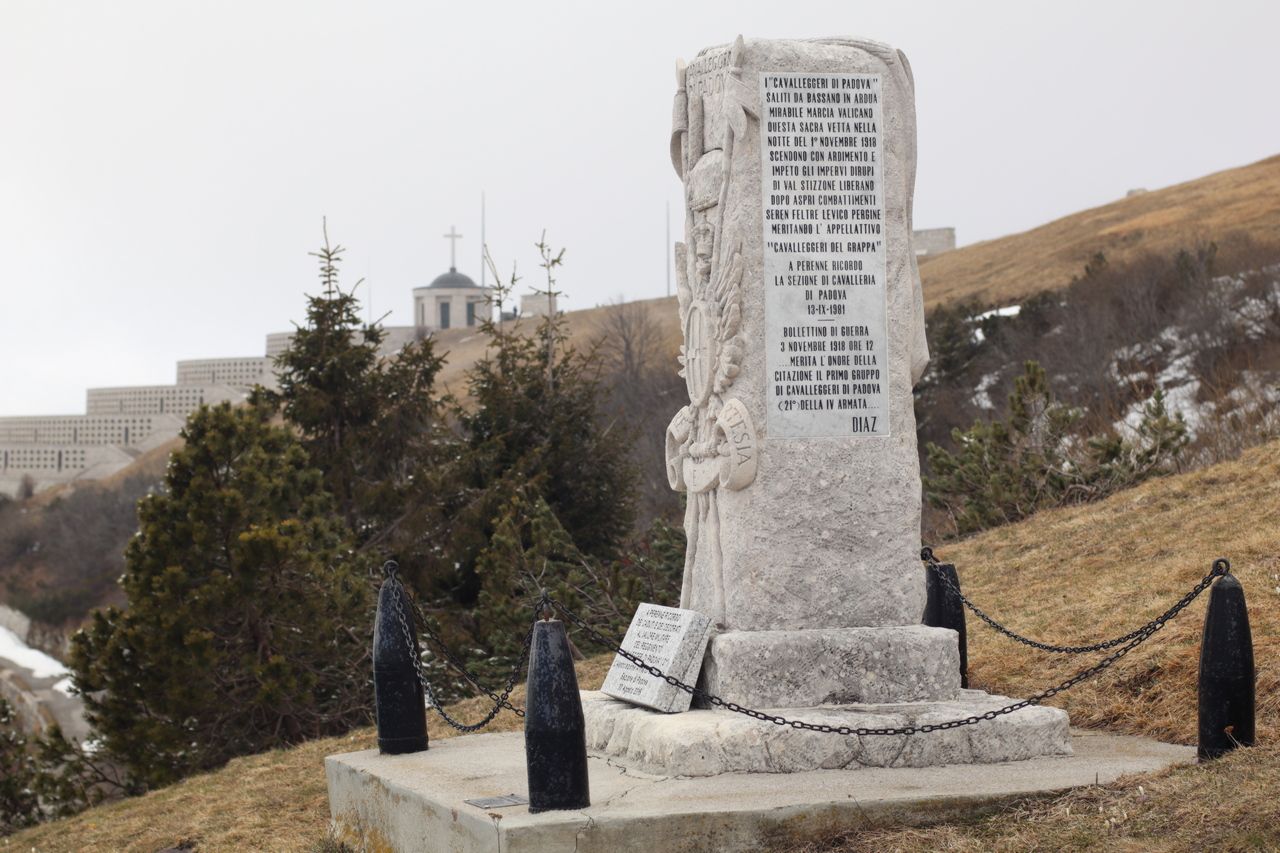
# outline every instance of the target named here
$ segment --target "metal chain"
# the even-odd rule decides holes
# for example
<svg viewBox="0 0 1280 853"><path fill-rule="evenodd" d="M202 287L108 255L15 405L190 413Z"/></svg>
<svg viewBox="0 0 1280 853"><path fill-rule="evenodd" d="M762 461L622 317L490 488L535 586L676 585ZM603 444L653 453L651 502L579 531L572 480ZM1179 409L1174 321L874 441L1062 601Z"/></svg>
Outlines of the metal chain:
<svg viewBox="0 0 1280 853"><path fill-rule="evenodd" d="M510 703L506 697L512 689L524 662L523 657L513 671L506 688L506 692L501 695L483 686L467 669L464 663L454 656L445 643L432 628L420 604L414 600L408 599L423 633L438 649L441 656L450 665L474 688L495 702L519 716L524 716L524 711ZM532 629L531 625L521 652L527 655Z"/></svg>
<svg viewBox="0 0 1280 853"><path fill-rule="evenodd" d="M405 606L407 595L396 573L397 566L392 561L383 567L393 584L393 596L395 600L396 614L407 644L413 650L412 664L429 705L439 713L446 723L458 731L467 733L481 730L489 724L504 707L520 717L526 716L524 710L513 706L509 701L509 697L521 672L527 664L533 633L532 623L524 638L521 654L507 681L504 691L499 695L485 689L446 651L445 656L463 675L466 680L493 700L493 704L480 721L474 724L466 724L454 719L439 702L422 665L417 638L409 623ZM430 636L444 648L439 638L425 626Z"/></svg>
<svg viewBox="0 0 1280 853"><path fill-rule="evenodd" d="M612 650L651 675L713 706L756 719L795 729L849 736L907 736L973 725L1041 703L1104 671L1156 633L1208 588L1216 578L1229 572L1227 560L1216 560L1210 573L1165 613L1130 634L1090 647L1056 647L1030 640L1005 629L969 602L943 574L936 572L972 611L994 628L1026 644L1049 651L1086 652L1121 646L1109 656L1060 683L1023 700L977 715L936 723L879 728L838 726L811 723L747 708L682 681L626 650L616 641L602 634L544 591L534 607L534 623L545 606L553 607L596 642ZM533 631L532 623L524 638L520 659L508 680L504 693L498 695L480 686L423 620L426 633L441 649L446 660L461 672L467 681L494 701L493 706L479 723L468 725L454 720L438 702L421 664L416 636L409 625L404 603L407 595L395 572L394 564L389 562L388 577L393 580L397 615L406 640L414 651L413 661L414 669L430 703L452 727L464 732L474 732L486 727L503 707L523 717L525 712L509 704L508 697L528 659ZM926 548L921 555L935 572L937 563L931 550Z"/></svg>
<svg viewBox="0 0 1280 853"><path fill-rule="evenodd" d="M1205 576L1197 587L1163 614L1150 622L1120 637L1089 645L1075 646L1065 646L1049 644L1029 638L1011 630L998 622L967 598L953 580L943 572L931 548L926 547L921 550L921 558L938 579L977 617L999 633L1027 646L1046 652L1061 654L1081 654L1111 649L1129 642L1142 635L1158 623L1163 624L1200 594L1214 579L1231 571L1227 559L1216 559L1209 574Z"/></svg>
<svg viewBox="0 0 1280 853"><path fill-rule="evenodd" d="M1213 571L1171 609L1141 629L1135 637L1116 651L1096 664L1078 672L1066 680L1037 694L1009 705L977 715L936 723L896 727L872 728L817 724L770 714L741 706L681 681L642 660L593 628L559 602L545 598L571 622L581 628L595 641L611 649L651 675L712 705L756 719L795 729L849 736L904 736L962 727L993 719L1042 702L1107 669L1153 635L1204 591L1220 573L1216 561Z"/></svg>

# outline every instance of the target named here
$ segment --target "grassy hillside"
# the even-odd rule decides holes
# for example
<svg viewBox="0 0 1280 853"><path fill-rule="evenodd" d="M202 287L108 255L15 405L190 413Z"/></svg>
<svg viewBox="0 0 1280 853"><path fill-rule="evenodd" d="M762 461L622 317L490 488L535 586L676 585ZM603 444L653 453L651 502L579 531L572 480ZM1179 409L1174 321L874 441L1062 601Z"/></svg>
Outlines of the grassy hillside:
<svg viewBox="0 0 1280 853"><path fill-rule="evenodd" d="M1265 242L1280 240L1280 156L1073 214L1031 230L972 245L920 262L926 307L972 298L994 304L1014 303L1032 293L1066 286L1096 252L1102 251L1114 262L1132 259L1143 253L1169 254L1203 239L1224 239L1232 233ZM438 351L450 353L439 379L441 386L460 396L465 395L465 371L485 353L486 339L476 329L460 328L437 333ZM576 346L588 347L605 333L609 305L568 311L565 316L569 333ZM656 324L669 352L675 353L681 335L674 296L638 301ZM121 477L152 466L149 453L116 476ZM536 321L524 320L521 325L530 332L536 327Z"/></svg>
<svg viewBox="0 0 1280 853"><path fill-rule="evenodd" d="M488 339L476 329L451 329L437 333L437 352L448 352L448 360L437 379L439 386L458 396L466 396L466 371L485 354ZM640 300L629 304L646 312L661 340L660 349L672 353L672 370L675 370L674 354L679 347L681 334L675 297ZM588 348L606 334L611 305L567 311L564 316L567 332L574 346L583 349ZM537 318L519 320L519 328L530 334L537 328Z"/></svg>
<svg viewBox="0 0 1280 853"><path fill-rule="evenodd" d="M1163 611L1206 572L1213 557L1228 555L1248 594L1258 670L1258 739L1272 745L1280 733L1280 694L1276 663L1280 645L1280 522L1280 494L1272 486L1280 476L1280 442L1247 452L1239 461L1149 483L1096 505L1051 512L941 549L942 556L957 563L965 589L974 600L1021 631L1056 642L1091 641L1123 633ZM1223 761L1017 806L1004 814L971 823L830 839L797 850L1082 849L1105 843L1116 849L1192 850L1213 847L1280 846L1280 750L1265 745ZM315 742L294 750L251 757L164 790L21 833L11 839L11 848L59 851L91 848L151 851L186 839L203 851L247 849L310 850L324 838L327 818L322 756L372 745L367 729L350 737ZM1148 643L1104 675L1059 697L1076 724L1195 743L1198 642L1205 602L1203 597ZM970 656L974 685L1021 696L1060 680L1083 664L1059 661L998 637L970 620ZM598 685L608 661L598 658L584 665L579 678L585 688ZM519 721L507 713L498 718L502 728L514 728ZM464 703L464 716L477 714L478 702ZM450 736L433 724L432 737Z"/></svg>
<svg viewBox="0 0 1280 853"><path fill-rule="evenodd" d="M1168 254L1205 239L1223 240L1232 233L1271 243L1280 238L1280 155L1265 160L1073 214L1028 231L968 246L959 250L923 260L921 266L926 302L930 306L973 297L990 304L1012 304L1031 294L1065 286L1095 253L1103 251L1112 262L1130 260L1144 253Z"/></svg>
<svg viewBox="0 0 1280 853"><path fill-rule="evenodd" d="M1246 236L1261 242L1280 240L1280 155L1259 162L1076 213L1028 231L979 243L921 261L926 307L972 298L988 303L1012 304L1033 293L1066 286L1096 252L1104 252L1112 262L1128 261L1144 253L1168 254L1206 239L1224 240L1230 235ZM452 353L440 379L456 393L463 391L463 373L484 351L485 339L472 329L453 329L439 334L441 348ZM599 336L608 306L567 312L566 319L574 342L585 346ZM678 345L680 334L675 301L674 297L641 301L658 323L672 350Z"/></svg>

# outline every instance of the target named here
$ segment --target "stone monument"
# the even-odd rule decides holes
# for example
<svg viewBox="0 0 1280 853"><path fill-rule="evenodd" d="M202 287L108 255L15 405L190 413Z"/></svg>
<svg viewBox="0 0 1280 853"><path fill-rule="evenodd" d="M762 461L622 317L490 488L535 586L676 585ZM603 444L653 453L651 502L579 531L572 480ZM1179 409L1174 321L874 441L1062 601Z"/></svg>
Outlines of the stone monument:
<svg viewBox="0 0 1280 853"><path fill-rule="evenodd" d="M672 487L687 494L685 525L688 541L680 606L709 615L714 626L699 686L751 709L849 707L840 714L942 719L990 701L977 691L960 691L956 633L922 626L926 578L919 559L921 490L912 390L928 363L921 285L912 244L912 201L916 161L913 80L904 54L880 43L847 39L745 40L703 50L690 64L678 66L670 156L686 195L685 240L675 246L679 309L684 338L680 363L690 399L666 429L667 472ZM728 759L709 761L687 749L697 714L665 720L593 696L588 713L588 742L612 754L639 757L656 770L666 754L686 773L703 768L781 770L766 748L734 747ZM996 744L963 760L993 760L1068 750L1065 713L1033 708L1012 722L1040 733L1012 752ZM816 742L805 763L824 766L847 751L834 736L793 732L788 737ZM768 742L770 727L741 717L747 741ZM723 727L707 751L724 754ZM926 749L917 760L929 764L940 757ZM666 733L680 745L666 750Z"/></svg>
<svg viewBox="0 0 1280 853"><path fill-rule="evenodd" d="M849 39L739 40L703 51L678 73L671 155L687 201L684 241L677 246L683 371L690 396L667 431L667 469L672 485L686 493L688 542L681 609L642 604L622 647L685 683L701 667L700 685L726 701L768 713L763 720L722 708L687 708L688 694L626 661L616 662L602 692L582 693L592 804L584 809L532 813L519 794L530 790L524 734L502 733L439 740L427 752L392 757L368 750L325 759L335 836L371 850L759 850L764 838L787 839L955 811L1194 760L1195 750L1094 733L1071 740L1062 710L1036 706L984 718L1011 701L961 687L956 632L920 625L926 599L924 570L918 560L921 493L911 392L927 361L921 291L911 239L915 126L911 72L902 53L874 42ZM841 734L774 724L774 717L848 729L892 729L977 717L975 725L905 734ZM985 768L952 767L921 773L913 767L981 763Z"/></svg>

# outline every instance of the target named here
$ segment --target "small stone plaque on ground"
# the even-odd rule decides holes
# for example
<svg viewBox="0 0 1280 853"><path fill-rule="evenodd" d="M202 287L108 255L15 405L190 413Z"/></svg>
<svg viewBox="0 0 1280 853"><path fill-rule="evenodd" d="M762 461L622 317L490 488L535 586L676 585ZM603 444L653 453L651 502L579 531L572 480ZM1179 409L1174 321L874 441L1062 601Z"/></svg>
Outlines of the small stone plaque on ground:
<svg viewBox="0 0 1280 853"><path fill-rule="evenodd" d="M641 603L622 642L622 647L648 664L690 685L696 682L710 634L710 619L698 612L652 604ZM683 712L689 709L692 698L691 694L651 675L622 656L617 654L601 689L603 693L620 700L667 713Z"/></svg>

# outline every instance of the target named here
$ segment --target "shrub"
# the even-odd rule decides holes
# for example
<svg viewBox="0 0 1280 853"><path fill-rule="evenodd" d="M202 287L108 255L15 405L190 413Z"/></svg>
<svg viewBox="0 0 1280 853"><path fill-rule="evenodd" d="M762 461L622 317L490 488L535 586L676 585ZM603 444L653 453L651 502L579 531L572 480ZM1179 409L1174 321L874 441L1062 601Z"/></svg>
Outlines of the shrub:
<svg viewBox="0 0 1280 853"><path fill-rule="evenodd" d="M1115 435L1080 436L1075 429L1083 412L1054 399L1044 368L1030 360L1010 396L1008 419L975 422L968 430L953 432L954 453L930 442L927 446L930 473L923 478L927 502L945 512L956 534L963 535L1024 518L1040 509L1096 500L1155 475L1174 471L1187 441L1187 429L1180 417L1170 417L1160 391L1145 405L1143 415L1131 440Z"/></svg>
<svg viewBox="0 0 1280 853"><path fill-rule="evenodd" d="M0 697L0 837L37 822L41 814L35 788L37 775L34 760L26 738L18 729L15 711L4 699Z"/></svg>
<svg viewBox="0 0 1280 853"><path fill-rule="evenodd" d="M368 636L372 604L366 566L353 556L352 544L303 448L288 429L269 424L269 411L257 406L234 409L225 404L193 413L184 429L185 447L172 456L163 491L139 503L140 530L127 549L123 585L129 607L96 612L89 626L73 638L70 663L77 687L84 693L87 716L105 755L121 764L135 783L154 787L221 764L234 756L344 731L368 719Z"/></svg>

